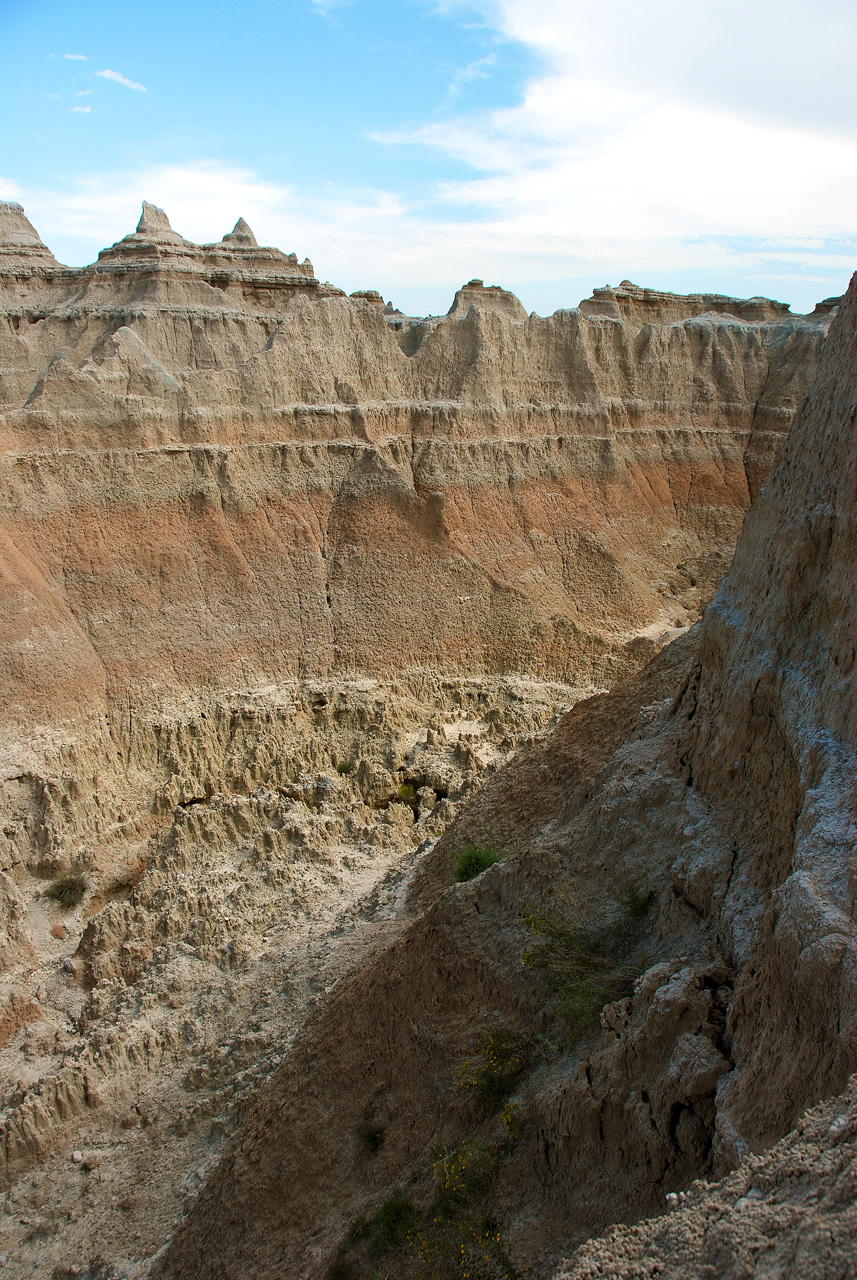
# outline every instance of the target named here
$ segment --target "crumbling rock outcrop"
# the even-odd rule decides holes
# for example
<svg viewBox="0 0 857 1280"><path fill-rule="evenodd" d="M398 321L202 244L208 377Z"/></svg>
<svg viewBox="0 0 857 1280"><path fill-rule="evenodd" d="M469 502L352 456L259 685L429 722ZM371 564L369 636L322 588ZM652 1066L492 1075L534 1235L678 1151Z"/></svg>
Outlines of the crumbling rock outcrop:
<svg viewBox="0 0 857 1280"><path fill-rule="evenodd" d="M423 912L374 964L346 983L301 1034L158 1266L160 1276L323 1275L336 1258L360 1276L361 1258L346 1228L361 1212L369 1220L394 1185L408 1185L430 1211L432 1151L467 1140L497 1143L498 1123L467 1109L461 1063L479 1053L480 1032L498 1030L556 1040L556 1004L536 972L521 966L527 910L541 909L594 937L636 927L642 972L631 994L603 1007L600 1030L568 1052L540 1054L512 1084L518 1126L486 1206L518 1265L548 1276L571 1247L615 1221L629 1221L667 1204L683 1206L673 1220L616 1233L580 1253L562 1275L747 1275L757 1263L773 1275L814 1239L824 1247L810 1274L845 1275L853 1268L853 1222L837 1208L854 1187L850 1143L854 1133L851 1095L809 1119L769 1156L754 1155L785 1134L807 1106L844 1087L855 1065L852 861L857 834L854 568L857 518L853 433L857 386L857 279L838 312L817 378L743 532L735 559L698 631L678 641L628 684L571 711L549 741L533 745L483 787L419 868L411 895ZM453 856L466 839L490 841L507 857L469 884L448 886ZM381 1098L387 1136L378 1159L368 1163L358 1141L361 1111ZM693 1177L721 1175L745 1161L721 1189L695 1184L685 1201L679 1195ZM409 1275L407 1250L383 1257L389 1275ZM693 1248L702 1248L706 1271L692 1270Z"/></svg>
<svg viewBox="0 0 857 1280"><path fill-rule="evenodd" d="M619 1227L582 1247L573 1259L558 1271L555 1280L648 1280L656 1276L664 1280L740 1280L747 1276L799 1276L803 1280L834 1280L857 1272L857 1166L855 1100L857 1083L852 1079L846 1092L805 1114L796 1130L765 1154L747 1157L736 1172L717 1184L699 1180L685 1191L668 1197L669 1214L631 1227Z"/></svg>

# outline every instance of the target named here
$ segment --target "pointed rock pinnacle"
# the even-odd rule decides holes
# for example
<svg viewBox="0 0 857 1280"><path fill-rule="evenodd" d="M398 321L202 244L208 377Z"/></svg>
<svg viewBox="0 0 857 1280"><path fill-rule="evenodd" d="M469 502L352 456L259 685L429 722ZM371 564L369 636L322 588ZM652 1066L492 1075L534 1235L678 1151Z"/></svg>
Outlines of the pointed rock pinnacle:
<svg viewBox="0 0 857 1280"><path fill-rule="evenodd" d="M258 247L258 243L250 227L243 217L240 217L236 223L232 231L224 236L222 243L226 243L240 245L248 247Z"/></svg>
<svg viewBox="0 0 857 1280"><path fill-rule="evenodd" d="M162 209L143 200L142 213L136 229L137 234L171 233L172 229L168 217Z"/></svg>

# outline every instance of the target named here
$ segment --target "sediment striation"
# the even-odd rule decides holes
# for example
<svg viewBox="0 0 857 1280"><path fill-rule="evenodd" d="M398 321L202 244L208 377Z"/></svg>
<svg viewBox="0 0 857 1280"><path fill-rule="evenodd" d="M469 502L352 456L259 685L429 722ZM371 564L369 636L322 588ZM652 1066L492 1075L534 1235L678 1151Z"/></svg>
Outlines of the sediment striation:
<svg viewBox="0 0 857 1280"><path fill-rule="evenodd" d="M294 255L259 246L243 218L218 244L192 245L149 203L136 229L81 270L60 266L16 204L0 204L0 1178L8 1192L2 1242L26 1273L138 1276L207 1188L164 1259L165 1275L324 1275L333 1263L365 1265L341 1250L346 1226L407 1176L425 1199L431 1149L473 1131L492 1151L499 1138L461 1096L461 1064L493 1027L531 1028L515 1136L490 1195L510 1250L537 1275L599 1226L660 1207L666 1194L780 1136L798 1113L852 1070L837 939L844 936L831 689L846 689L848 620L817 557L826 544L848 592L829 495L789 526L780 508L835 491L842 457L817 434L827 404L832 442L848 376L850 321L833 298L803 317L770 300L668 295L624 282L552 317L528 316L514 294L474 279L459 289L447 316L406 317L369 288L347 296ZM540 974L521 968L527 905L618 928L630 892L652 906L632 944L654 955L637 992L605 1011L610 1033L572 1058L544 1056L565 1034ZM765 1074L767 1009L775 1010L777 1053L800 1057L807 1036L796 987L783 994L775 974L803 952L798 987L820 998L811 1080L795 1066L776 1105ZM466 840L493 845L505 858L474 883L449 890L450 861ZM801 402L799 430L757 503L735 567L698 632L698 623ZM816 882L811 794L829 816L830 870ZM355 1137L369 1108L386 1137L371 1161ZM787 925L806 899L820 911L816 924ZM760 529L771 565L766 599L759 585ZM795 647L777 648L795 599ZM389 1255L389 1275L407 1274L408 1261ZM752 806L765 787L777 803Z"/></svg>
<svg viewBox="0 0 857 1280"><path fill-rule="evenodd" d="M367 289L351 297L314 279L310 263L258 245L244 222L217 244L196 247L171 230L164 213L146 204L138 228L81 271L56 265L18 206L6 204L0 229L0 501L3 553L4 717L25 727L124 702L136 705L201 687L272 683L285 676L390 675L417 666L469 674L507 671L602 685L637 667L659 634L695 619L727 563L741 523L811 378L830 315L793 316L780 304L697 295L685 299L625 285L552 317L527 316L513 295L476 281L462 288L448 317L408 320Z"/></svg>

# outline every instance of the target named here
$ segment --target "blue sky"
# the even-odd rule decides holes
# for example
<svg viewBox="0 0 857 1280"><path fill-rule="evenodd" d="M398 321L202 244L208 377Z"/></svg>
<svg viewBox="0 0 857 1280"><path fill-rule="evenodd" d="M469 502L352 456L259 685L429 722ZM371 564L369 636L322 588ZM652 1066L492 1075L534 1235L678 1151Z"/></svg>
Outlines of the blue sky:
<svg viewBox="0 0 857 1280"><path fill-rule="evenodd" d="M319 275L349 289L372 287L413 312L446 310L455 288L473 275L514 288L528 308L544 312L573 305L595 285L627 278L656 287L776 296L805 311L819 298L843 291L857 260L857 90L849 61L857 44L857 9L852 0L721 0L715 11L678 0L614 0L610 7L575 0L264 0L245 6L208 1L0 0L0 198L18 199L59 259L81 265L134 227L143 197L165 207L175 228L194 241L218 240L242 214L261 240L311 258Z"/></svg>

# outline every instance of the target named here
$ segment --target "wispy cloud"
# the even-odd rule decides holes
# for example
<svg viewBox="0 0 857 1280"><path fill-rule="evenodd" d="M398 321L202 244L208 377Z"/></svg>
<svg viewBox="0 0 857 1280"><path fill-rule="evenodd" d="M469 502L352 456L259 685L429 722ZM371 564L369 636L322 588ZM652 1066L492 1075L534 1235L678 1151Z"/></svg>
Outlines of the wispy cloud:
<svg viewBox="0 0 857 1280"><path fill-rule="evenodd" d="M115 70L107 69L95 72L98 76L118 83L132 90L147 91L145 86L139 83L135 82Z"/></svg>
<svg viewBox="0 0 857 1280"><path fill-rule="evenodd" d="M88 60L87 55L68 53L62 55L63 59L78 61L83 61Z"/></svg>
<svg viewBox="0 0 857 1280"><path fill-rule="evenodd" d="M490 77L497 60L495 54L491 54L472 62L465 67L456 70L452 78L449 89L450 95L454 96L461 92L463 86L476 80Z"/></svg>
<svg viewBox="0 0 857 1280"><path fill-rule="evenodd" d="M73 112L80 113L90 113L92 108L88 105L85 106L81 105L76 106L72 106L69 110Z"/></svg>
<svg viewBox="0 0 857 1280"><path fill-rule="evenodd" d="M314 190L288 186L218 159L94 174L61 190L28 190L24 201L55 252L67 243L77 262L134 228L143 197L167 209L176 230L198 242L217 239L243 214L260 241L311 256L318 273L349 289L374 286L401 303L411 291L447 290L475 275L521 288L542 310L575 303L593 284L629 278L663 287L770 293L806 311L818 297L842 291L857 257L857 79L848 71L857 33L855 0L830 0L811 9L801 0L719 0L716 7L689 6L686 0L617 0L600 8L587 0L422 0L425 6L466 23L475 18L498 38L526 48L535 69L501 109L454 112L376 137L394 159L398 148L428 148L465 166L451 178L406 195L395 184L357 191L343 183ZM456 88L492 73L493 61L481 57L452 76ZM343 0L314 0L313 8L332 22ZM97 73L127 86L134 84L113 71Z"/></svg>
<svg viewBox="0 0 857 1280"><path fill-rule="evenodd" d="M212 161L92 175L66 191L29 189L21 199L47 243L62 257L65 238L75 237L74 253L91 255L134 228L143 198L165 208L175 229L198 244L219 239L242 214L261 242L311 257L318 275L346 288L373 287L406 307L408 297L433 297L425 306L446 308L456 287L474 275L523 289L524 303L547 311L574 304L595 285L629 276L644 284L684 277L684 288L718 287L711 275L730 281L724 292L767 292L808 311L818 298L844 290L857 250L857 236L841 234L846 218L841 211L819 236L790 234L785 221L759 233L783 189L773 190L749 234L712 234L709 227L693 230L696 218L670 221L669 201L676 197L675 185L665 195L661 226L647 214L640 226L610 215L611 205L627 208L639 172L618 172L601 193L579 193L575 206L566 175L548 166L523 176L534 188L523 192L515 172L441 187L432 200L413 204L394 191L329 186L314 192L268 181L245 169ZM857 157L829 155L817 171L839 164L857 175ZM589 176L595 188L609 178L602 160ZM748 173L742 169L735 181L745 183Z"/></svg>
<svg viewBox="0 0 857 1280"><path fill-rule="evenodd" d="M87 96L91 96L94 91L92 90L81 90L76 92L75 96L78 97Z"/></svg>

